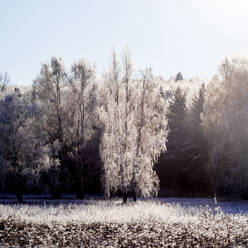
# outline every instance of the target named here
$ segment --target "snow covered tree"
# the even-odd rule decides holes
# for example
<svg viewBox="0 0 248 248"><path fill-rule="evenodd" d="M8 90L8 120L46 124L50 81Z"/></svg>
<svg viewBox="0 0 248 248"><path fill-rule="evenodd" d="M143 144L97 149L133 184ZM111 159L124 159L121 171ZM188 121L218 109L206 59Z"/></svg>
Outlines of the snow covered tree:
<svg viewBox="0 0 248 248"><path fill-rule="evenodd" d="M221 194L238 194L240 195L247 194L248 183L248 169L247 165L248 161L247 151L248 143L248 120L247 116L248 110L248 100L247 96L248 88L248 60L245 58L235 58L230 61L227 58L221 65L219 75L213 78L212 82L208 85L206 93L206 100L204 106L203 122L206 136L209 148L209 165L213 179L214 184L217 190Z"/></svg>
<svg viewBox="0 0 248 248"><path fill-rule="evenodd" d="M23 185L28 186L38 182L41 172L49 168L53 162L58 163L55 161L51 161L52 159L50 155L50 148L45 145L45 139L42 133L35 133L33 128L35 119L39 113L39 111L35 105L31 103L28 95L22 93L16 89L14 93L6 95L0 102L0 153L1 179L2 181L8 172L15 176L16 187L18 199L19 202L22 202Z"/></svg>
<svg viewBox="0 0 248 248"><path fill-rule="evenodd" d="M65 90L68 83L68 79L62 59L52 57L50 63L46 64L43 64L40 74L34 81L34 93L37 103L43 111L42 120L40 123L40 128L46 131L49 138L49 144L52 146L54 142L59 143L60 150L57 152L57 158L60 162L61 166L61 174L66 166L66 145L65 141L66 137L67 119L68 110L67 112L68 104L66 106L66 92ZM60 190L59 185L54 190L53 195L59 198L60 194Z"/></svg>
<svg viewBox="0 0 248 248"><path fill-rule="evenodd" d="M9 82L9 76L7 72L2 73L1 71L0 76L0 83L1 87L0 90L3 91L7 88L6 87Z"/></svg>
<svg viewBox="0 0 248 248"><path fill-rule="evenodd" d="M87 148L86 145L95 133L93 126L95 120L96 98L96 84L95 69L84 60L81 60L76 63L74 63L71 69L70 80L69 78L70 86L69 94L71 101L70 107L71 109L71 117L69 117L72 121L72 134L70 135L72 138L72 154L74 160L76 164L77 184L78 194L78 198L84 198L84 164L86 162L88 155L86 151Z"/></svg>
<svg viewBox="0 0 248 248"><path fill-rule="evenodd" d="M3 182L5 181L5 177L9 169L15 168L19 169L18 162L20 156L19 147L22 141L22 134L21 132L27 119L30 112L25 102L20 99L20 96L14 93L15 94L7 95L0 101L0 140L1 144L0 146L1 152L0 150L1 158L1 174ZM4 185L1 186L4 187Z"/></svg>
<svg viewBox="0 0 248 248"><path fill-rule="evenodd" d="M167 109L167 105L161 93L161 88L159 82L154 77L150 68L148 68L144 71L143 71L139 80L135 81L136 85L135 110L136 133L136 138L134 142L136 149L135 148L132 181L132 185L135 196L134 197L135 200L136 195L147 197L157 195L159 188L159 180L155 171L154 170L154 165L158 160L161 154L166 151L167 131L167 120L165 114Z"/></svg>
<svg viewBox="0 0 248 248"><path fill-rule="evenodd" d="M0 157L0 192L4 192L5 190L5 181L7 170L7 165L5 159L3 157L3 152L2 150ZM7 85L9 81L9 77L8 77L7 73L1 73L0 71L0 101L4 96L4 94L6 90Z"/></svg>
<svg viewBox="0 0 248 248"><path fill-rule="evenodd" d="M41 104L43 104L43 108L46 113L47 117L47 126L49 126L51 134L56 136L55 138L59 140L63 149L64 142L63 135L64 121L63 117L64 115L63 94L63 88L65 85L66 79L66 75L64 66L61 59L55 58L57 57L52 57L49 64L43 64L40 74L34 82L35 86L36 93Z"/></svg>
<svg viewBox="0 0 248 248"><path fill-rule="evenodd" d="M100 149L101 157L103 161L104 165L103 182L104 192L107 197L109 197L110 193L118 191L120 187L119 183L120 181L120 177L119 173L120 169L121 152L119 148L120 148L120 134L119 128L120 124L119 107L119 99L120 77L120 70L118 62L116 56L115 51L113 51L112 60L112 68L105 76L103 84L101 88L100 97L100 108L99 112L101 121L104 126L104 131L103 135ZM119 152L120 156L117 156Z"/></svg>
<svg viewBox="0 0 248 248"><path fill-rule="evenodd" d="M121 192L123 196L123 202L127 202L127 195L130 193L134 194L134 199L136 199L136 195L147 197L157 193L159 181L156 174L153 170L153 163L157 160L160 153L165 150L166 132L165 110L166 106L161 94L159 85L154 79L150 70L146 70L139 79L134 79L132 75L132 66L130 60L130 55L127 53L124 54L122 71L116 58L116 54L113 52L112 66L111 70L105 77L104 85L101 90L101 105L100 114L101 120L104 126L104 130L101 145L101 155L104 165L104 189L107 196L112 192Z"/></svg>
<svg viewBox="0 0 248 248"><path fill-rule="evenodd" d="M3 92L4 93L9 82L9 77L7 73L5 72L6 73L1 73L0 71L0 98L2 94L3 96Z"/></svg>

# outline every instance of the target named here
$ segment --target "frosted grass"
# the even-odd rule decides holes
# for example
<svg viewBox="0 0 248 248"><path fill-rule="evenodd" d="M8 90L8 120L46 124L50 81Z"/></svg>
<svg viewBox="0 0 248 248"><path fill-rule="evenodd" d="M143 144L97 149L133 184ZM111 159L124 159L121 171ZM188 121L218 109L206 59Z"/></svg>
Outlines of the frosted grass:
<svg viewBox="0 0 248 248"><path fill-rule="evenodd" d="M160 199L161 200L138 201L135 203L130 202L130 203L123 205L121 200L111 200L107 201L101 200L91 200L73 204L71 203L55 205L48 204L38 205L20 205L16 204L12 205L0 205L0 218L2 219L11 218L28 222L41 224L42 223L47 224L55 222L67 224L68 223L92 223L96 222L109 223L122 223L145 222L168 223L196 223L203 215L212 216L218 214L230 216L233 218L243 218L248 220L247 210L248 212L247 203L236 203L228 202L220 203L218 207L212 204L210 200L202 201L201 204L197 205L197 200L190 200L178 201L171 199L169 203L166 203Z"/></svg>
<svg viewBox="0 0 248 248"><path fill-rule="evenodd" d="M30 205L0 205L0 247L41 247L161 247L212 247L248 247L248 227L247 202L220 202L218 206L214 205L212 199L202 199L170 198L166 199L148 200L144 201L140 200L135 203L130 203L123 205L121 199L110 200L106 201L100 200L79 201L63 203L56 205L50 200L50 204Z"/></svg>
<svg viewBox="0 0 248 248"><path fill-rule="evenodd" d="M134 203L129 203L123 206L120 199L114 201L86 201L82 204L62 204L57 206L49 205L4 205L0 206L0 214L1 218L7 218L9 217L35 223L46 223L46 224L54 222L78 222L91 223L96 222L119 223L125 223L145 221L166 222L172 222L174 217L178 221L189 221L195 219L204 209L189 209L181 207L180 205L168 204L152 201L153 202L141 201Z"/></svg>

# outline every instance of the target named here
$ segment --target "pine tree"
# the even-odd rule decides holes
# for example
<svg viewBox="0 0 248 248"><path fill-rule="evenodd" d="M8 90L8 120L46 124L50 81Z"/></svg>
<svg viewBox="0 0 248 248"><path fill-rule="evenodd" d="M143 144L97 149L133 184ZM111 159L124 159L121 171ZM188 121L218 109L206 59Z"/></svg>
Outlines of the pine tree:
<svg viewBox="0 0 248 248"><path fill-rule="evenodd" d="M169 157L178 157L178 152L180 153L183 146L184 140L185 142L186 128L186 98L180 87L178 87L175 92L173 98L170 103L169 110L167 115L168 121L169 132L167 145L167 149L168 153L170 153Z"/></svg>
<svg viewBox="0 0 248 248"><path fill-rule="evenodd" d="M203 109L205 97L205 88L203 84L199 90L198 94L194 95L191 107L188 113L188 132L187 139L185 143L185 151L186 155L185 160L185 165L183 169L184 173L185 181L185 186L190 190L195 192L199 192L212 193L212 186L210 182L210 176L207 165L208 157L207 142L204 135L201 117L203 113Z"/></svg>
<svg viewBox="0 0 248 248"><path fill-rule="evenodd" d="M175 82L183 80L183 76L181 72L178 72L175 78Z"/></svg>
<svg viewBox="0 0 248 248"><path fill-rule="evenodd" d="M185 141L187 136L186 113L186 98L180 87L177 87L170 102L168 110L166 117L168 120L168 128L169 132L166 145L167 149L166 153L161 157L157 168L159 172L162 176L164 185L166 188L170 188L174 190L181 190L183 186L183 167L185 159L185 154L184 149Z"/></svg>

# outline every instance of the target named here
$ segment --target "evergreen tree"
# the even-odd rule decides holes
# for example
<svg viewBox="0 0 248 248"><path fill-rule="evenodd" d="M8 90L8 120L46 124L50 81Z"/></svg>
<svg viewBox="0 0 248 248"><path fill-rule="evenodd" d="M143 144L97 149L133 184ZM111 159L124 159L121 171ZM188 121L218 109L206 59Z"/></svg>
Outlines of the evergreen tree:
<svg viewBox="0 0 248 248"><path fill-rule="evenodd" d="M167 140L167 150L165 154L161 158L159 163L157 167L161 174L166 188L170 188L174 190L181 190L183 185L182 186L183 178L183 166L185 157L184 150L184 146L187 135L186 116L186 98L180 87L177 87L171 100L166 117L168 120L168 126L169 132Z"/></svg>
<svg viewBox="0 0 248 248"><path fill-rule="evenodd" d="M205 90L204 83L199 90L198 94L194 95L191 107L188 114L188 134L187 139L185 143L185 155L186 153L185 165L183 169L185 187L190 191L210 193L212 191L211 188L209 173L207 166L208 157L207 144L206 140L204 136L202 123L201 116L203 113L204 98Z"/></svg>
<svg viewBox="0 0 248 248"><path fill-rule="evenodd" d="M178 152L180 153L183 146L184 140L185 142L186 128L186 105L185 107L186 99L185 95L182 91L180 87L178 87L175 92L173 98L170 103L169 110L168 115L167 113L169 132L167 146L167 151L169 154L169 156L175 158L179 156Z"/></svg>
<svg viewBox="0 0 248 248"><path fill-rule="evenodd" d="M175 78L175 82L182 80L183 80L183 76L181 72L178 72Z"/></svg>

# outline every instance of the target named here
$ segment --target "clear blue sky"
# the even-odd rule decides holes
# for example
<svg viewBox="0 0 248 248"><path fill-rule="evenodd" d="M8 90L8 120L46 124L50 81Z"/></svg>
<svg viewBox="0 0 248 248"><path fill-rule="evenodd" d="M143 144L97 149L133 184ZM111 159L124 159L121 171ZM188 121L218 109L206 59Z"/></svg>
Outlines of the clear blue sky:
<svg viewBox="0 0 248 248"><path fill-rule="evenodd" d="M99 0L1 0L0 5L0 71L8 71L12 83L23 84L30 84L39 72L42 63L48 62L51 56L61 56L68 67L76 59L83 57L92 63L96 64L99 72L108 67L110 60L110 52L114 45L119 53L127 46L131 51L135 68L139 70L147 66L152 66L155 73L167 78L181 70L186 77L199 76L208 77L214 74L221 59L225 56L244 51L248 40L248 0L242 0Z"/></svg>

